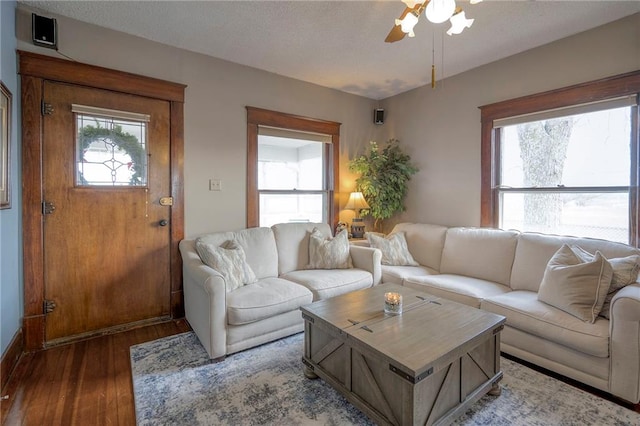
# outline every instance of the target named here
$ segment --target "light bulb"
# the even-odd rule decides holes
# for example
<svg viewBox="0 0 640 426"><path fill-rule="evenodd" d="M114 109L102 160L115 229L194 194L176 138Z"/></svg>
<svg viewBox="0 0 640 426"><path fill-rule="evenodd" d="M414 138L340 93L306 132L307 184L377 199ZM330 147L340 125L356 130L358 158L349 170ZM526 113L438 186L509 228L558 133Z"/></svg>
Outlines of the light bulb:
<svg viewBox="0 0 640 426"><path fill-rule="evenodd" d="M451 18L455 11L456 7L455 0L431 0L428 4L425 11L425 15L430 22L437 23L442 23Z"/></svg>

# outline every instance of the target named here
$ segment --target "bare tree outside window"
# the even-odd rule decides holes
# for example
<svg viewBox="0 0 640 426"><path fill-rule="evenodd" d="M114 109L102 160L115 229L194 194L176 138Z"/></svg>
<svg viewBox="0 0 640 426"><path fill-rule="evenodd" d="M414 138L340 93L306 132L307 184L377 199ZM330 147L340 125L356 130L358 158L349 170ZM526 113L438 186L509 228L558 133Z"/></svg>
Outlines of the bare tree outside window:
<svg viewBox="0 0 640 426"><path fill-rule="evenodd" d="M524 186L536 188L553 187L562 184L562 178L570 139L573 126L573 117L564 117L518 125L517 130L523 167ZM561 223L561 217L563 206L562 194L556 193L533 193L524 198L524 223L526 227L537 229L556 229Z"/></svg>

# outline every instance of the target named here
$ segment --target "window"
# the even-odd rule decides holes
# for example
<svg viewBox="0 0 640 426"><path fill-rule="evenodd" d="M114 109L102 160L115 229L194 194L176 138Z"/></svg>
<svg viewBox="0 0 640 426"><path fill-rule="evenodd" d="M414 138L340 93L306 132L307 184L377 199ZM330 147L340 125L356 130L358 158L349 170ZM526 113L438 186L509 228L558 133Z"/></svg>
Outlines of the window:
<svg viewBox="0 0 640 426"><path fill-rule="evenodd" d="M598 238L637 244L638 215L635 210L637 197L638 113L638 73L628 75L596 82L482 107L483 139L482 224L499 228ZM626 79L636 80L636 86L619 82ZM611 86L619 84L619 89L611 91Z"/></svg>
<svg viewBox="0 0 640 426"><path fill-rule="evenodd" d="M259 126L258 131L258 182L259 204L259 226L271 226L277 223L292 222L327 222L327 205L328 193L324 171L326 163L324 144L330 142L330 137L321 135L287 131Z"/></svg>
<svg viewBox="0 0 640 426"><path fill-rule="evenodd" d="M77 136L76 151L76 186L147 186L147 124L149 120L149 115L113 110L73 104L72 110L75 114Z"/></svg>
<svg viewBox="0 0 640 426"><path fill-rule="evenodd" d="M337 169L334 162L338 154L339 128L340 124L247 107L248 115L248 157L247 222L248 226L270 226L277 223L290 222L324 222L333 225L336 215L334 199L334 183L338 180Z"/></svg>

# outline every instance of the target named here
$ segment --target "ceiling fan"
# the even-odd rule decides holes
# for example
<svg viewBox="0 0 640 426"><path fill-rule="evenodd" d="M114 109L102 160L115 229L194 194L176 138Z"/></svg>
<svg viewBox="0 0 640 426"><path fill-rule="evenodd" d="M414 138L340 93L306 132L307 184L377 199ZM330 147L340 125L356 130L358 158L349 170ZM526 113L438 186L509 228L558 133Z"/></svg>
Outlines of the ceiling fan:
<svg viewBox="0 0 640 426"><path fill-rule="evenodd" d="M442 23L448 20L451 22L451 27L447 32L448 35L459 34L466 28L470 28L475 19L467 19L464 12L461 7L456 6L455 0L428 0L424 1L406 0L402 0L407 6L398 19L395 20L395 24L387 36L385 42L392 43L402 40L405 36L414 37L413 29L418 22L420 14L424 11L427 19L434 23ZM470 0L470 4L476 4L483 0Z"/></svg>

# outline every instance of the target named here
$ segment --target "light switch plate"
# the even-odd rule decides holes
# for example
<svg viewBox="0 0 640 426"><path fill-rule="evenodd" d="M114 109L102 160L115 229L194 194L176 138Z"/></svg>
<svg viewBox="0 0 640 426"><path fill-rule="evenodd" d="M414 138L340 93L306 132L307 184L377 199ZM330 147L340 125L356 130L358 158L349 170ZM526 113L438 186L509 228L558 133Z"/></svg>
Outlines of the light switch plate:
<svg viewBox="0 0 640 426"><path fill-rule="evenodd" d="M210 179L209 182L209 190L212 191L221 191L222 187L221 180L219 179Z"/></svg>

